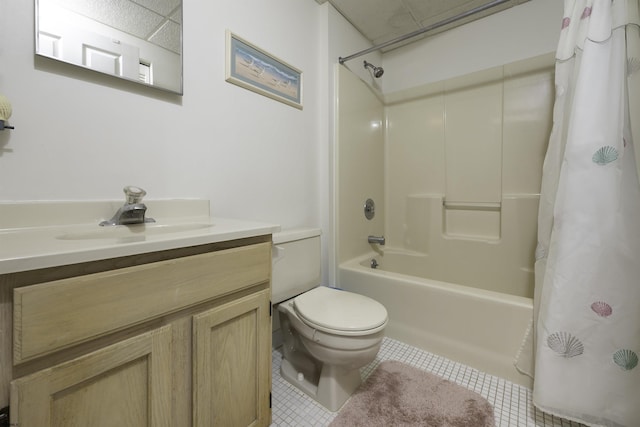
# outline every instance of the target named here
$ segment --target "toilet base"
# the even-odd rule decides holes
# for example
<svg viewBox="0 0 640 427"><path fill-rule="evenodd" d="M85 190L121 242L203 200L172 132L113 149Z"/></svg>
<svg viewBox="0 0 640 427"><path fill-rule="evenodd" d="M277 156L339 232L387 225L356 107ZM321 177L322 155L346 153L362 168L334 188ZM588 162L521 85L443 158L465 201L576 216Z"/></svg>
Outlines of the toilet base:
<svg viewBox="0 0 640 427"><path fill-rule="evenodd" d="M333 412L337 412L361 384L360 369L347 369L339 366L324 364L321 371L317 384L311 381L312 379L307 378L303 375L299 377L298 372L288 360L283 358L280 371L283 377L290 383L308 395L323 406Z"/></svg>

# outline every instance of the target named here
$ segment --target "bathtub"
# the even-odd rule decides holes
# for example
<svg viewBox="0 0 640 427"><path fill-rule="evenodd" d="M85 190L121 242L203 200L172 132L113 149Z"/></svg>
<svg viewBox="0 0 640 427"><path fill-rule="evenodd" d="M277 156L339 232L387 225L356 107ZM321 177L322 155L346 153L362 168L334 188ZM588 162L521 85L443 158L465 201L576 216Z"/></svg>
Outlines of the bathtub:
<svg viewBox="0 0 640 427"><path fill-rule="evenodd" d="M395 269L400 267L406 271L418 271L422 268L413 264L425 261L411 252L389 251L384 255L373 253L342 263L339 267L339 283L341 288L371 297L383 304L388 311L389 321L386 331L386 336L464 364L479 370L528 387L532 387L532 380L515 369L513 363L531 319L533 303L531 298L419 277L385 270L385 263L391 260L391 268ZM377 268L370 268L371 259L376 259Z"/></svg>

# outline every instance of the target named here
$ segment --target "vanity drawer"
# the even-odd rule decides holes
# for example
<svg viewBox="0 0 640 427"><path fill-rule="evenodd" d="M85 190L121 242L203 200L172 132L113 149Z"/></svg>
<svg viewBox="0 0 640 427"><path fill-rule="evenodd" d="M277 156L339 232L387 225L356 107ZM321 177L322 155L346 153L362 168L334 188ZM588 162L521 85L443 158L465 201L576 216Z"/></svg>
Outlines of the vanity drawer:
<svg viewBox="0 0 640 427"><path fill-rule="evenodd" d="M18 288L14 289L14 363L16 364L155 318L270 280L271 270L271 243L261 243L251 245L93 274Z"/></svg>

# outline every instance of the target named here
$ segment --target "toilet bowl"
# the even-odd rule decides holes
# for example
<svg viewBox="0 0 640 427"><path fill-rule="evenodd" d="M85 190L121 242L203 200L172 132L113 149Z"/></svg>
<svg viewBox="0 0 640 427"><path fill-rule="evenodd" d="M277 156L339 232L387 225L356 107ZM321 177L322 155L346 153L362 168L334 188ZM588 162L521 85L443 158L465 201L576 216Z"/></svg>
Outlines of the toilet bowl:
<svg viewBox="0 0 640 427"><path fill-rule="evenodd" d="M319 286L320 276L319 230L309 229L298 229L274 234L273 294L278 310L283 343L283 358L281 366L281 376L331 411L337 411L361 384L360 369L374 360L380 348L388 319L386 310L383 305L368 297L334 288Z"/></svg>
<svg viewBox="0 0 640 427"><path fill-rule="evenodd" d="M379 351L387 322L387 312L383 306L370 298L348 292L321 286L279 305L280 320L283 331L283 359L280 372L286 380L302 390L331 411L337 411L357 388L361 383L359 368L371 363Z"/></svg>

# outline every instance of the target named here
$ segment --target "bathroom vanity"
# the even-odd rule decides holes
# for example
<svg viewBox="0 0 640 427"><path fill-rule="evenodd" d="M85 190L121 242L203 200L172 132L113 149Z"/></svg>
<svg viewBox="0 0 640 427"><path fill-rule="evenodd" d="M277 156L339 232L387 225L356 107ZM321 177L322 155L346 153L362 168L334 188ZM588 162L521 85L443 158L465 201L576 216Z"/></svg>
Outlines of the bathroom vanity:
<svg viewBox="0 0 640 427"><path fill-rule="evenodd" d="M0 407L10 404L11 422L23 427L117 426L266 426L270 425L271 353L271 234L278 226L197 216L181 217L159 215L157 207L156 224L101 230L91 224L5 228L0 231L0 362L1 366Z"/></svg>

